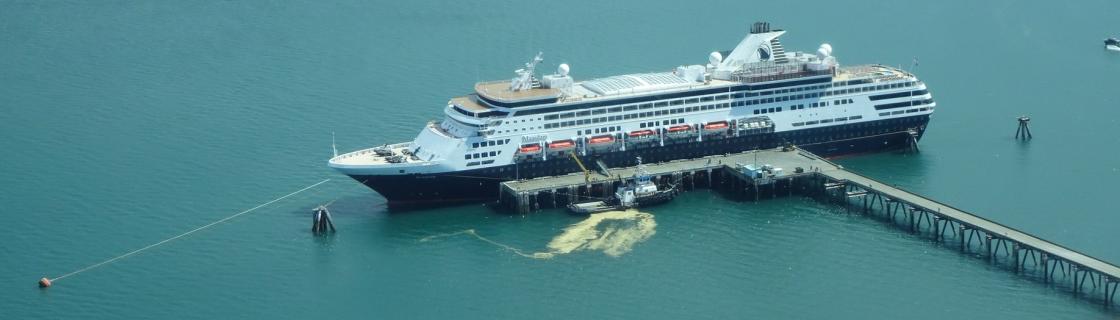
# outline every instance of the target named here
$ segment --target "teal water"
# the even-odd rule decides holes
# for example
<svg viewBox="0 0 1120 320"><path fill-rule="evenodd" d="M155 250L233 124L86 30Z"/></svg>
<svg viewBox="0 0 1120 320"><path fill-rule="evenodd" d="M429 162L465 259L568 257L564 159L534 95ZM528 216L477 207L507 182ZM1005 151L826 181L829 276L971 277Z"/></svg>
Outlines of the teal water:
<svg viewBox="0 0 1120 320"><path fill-rule="evenodd" d="M669 69L680 64L705 62L708 51L731 49L757 19L791 31L783 40L788 49L809 51L829 41L842 63L908 65L918 56L918 72L940 104L918 154L888 153L840 159L842 165L1119 264L1114 182L1120 177L1117 95L1120 55L1103 51L1100 40L1120 33L1120 1L1026 3L1019 1L857 2L710 2L703 5L641 1L523 3L519 2L203 1L2 1L0 11L0 203L6 230L0 236L0 318L739 318L896 318L1077 319L1116 318L1117 313L887 226L800 198L740 204L708 192L691 192L670 204L646 210L656 221L656 233L617 257L593 249L534 260L466 235L420 241L427 236L473 229L486 238L530 252L542 251L563 229L584 219L556 211L510 216L479 205L389 214L380 196L326 168L332 130L342 150L410 139L425 121L439 118L446 99L467 92L474 81L510 78L512 70L539 50L545 52L545 70L566 61L578 78ZM319 188L126 259L63 279L46 291L35 287L36 278L58 276L212 222L326 178L334 179ZM313 238L308 231L310 208L332 199L339 233L331 238ZM1012 139L1017 115L1031 114L1035 139L1023 144Z"/></svg>

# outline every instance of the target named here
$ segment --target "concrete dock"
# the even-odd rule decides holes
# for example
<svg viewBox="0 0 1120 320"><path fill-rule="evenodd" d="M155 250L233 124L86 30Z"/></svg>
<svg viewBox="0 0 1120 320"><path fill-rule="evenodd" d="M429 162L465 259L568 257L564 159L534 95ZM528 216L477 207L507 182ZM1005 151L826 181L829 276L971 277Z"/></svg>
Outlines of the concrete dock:
<svg viewBox="0 0 1120 320"><path fill-rule="evenodd" d="M991 263L1007 267L1017 273L1059 287L1069 289L1074 294L1113 307L1120 282L1120 268L1113 264L951 206L855 173L827 160L800 149L786 148L738 153L660 163L648 163L645 168L661 186L675 185L685 190L705 187L727 191L735 198L757 201L769 197L801 195L844 206L849 211L886 220L917 235L923 235L965 253L981 257ZM502 183L499 203L523 213L547 207L558 208L570 203L608 198L620 183L633 176L636 167L609 169L610 177L598 172L587 176L582 173ZM780 169L764 173L749 170L764 165Z"/></svg>

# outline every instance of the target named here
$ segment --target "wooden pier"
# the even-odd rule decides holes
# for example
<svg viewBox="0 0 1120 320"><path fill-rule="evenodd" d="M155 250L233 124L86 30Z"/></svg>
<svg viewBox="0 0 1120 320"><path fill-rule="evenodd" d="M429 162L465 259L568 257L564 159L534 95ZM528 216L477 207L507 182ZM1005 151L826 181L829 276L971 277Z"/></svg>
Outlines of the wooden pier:
<svg viewBox="0 0 1120 320"><path fill-rule="evenodd" d="M707 188L722 190L737 198L756 201L771 197L800 195L843 206L848 211L882 219L917 235L925 236L963 253L983 258L989 263L1004 266L1017 273L1053 286L1068 289L1075 295L1112 307L1116 302L1116 293L1120 287L1120 267L1010 227L847 170L839 165L800 149L787 148L722 155L660 163L646 164L646 169L660 185L674 185L685 190ZM599 174L587 178L582 173L501 183L499 203L524 214L542 208L560 208L570 203L602 199L610 196L618 185L633 176L636 167L610 169L610 177ZM746 169L746 164L756 169L766 165L783 170L760 175Z"/></svg>

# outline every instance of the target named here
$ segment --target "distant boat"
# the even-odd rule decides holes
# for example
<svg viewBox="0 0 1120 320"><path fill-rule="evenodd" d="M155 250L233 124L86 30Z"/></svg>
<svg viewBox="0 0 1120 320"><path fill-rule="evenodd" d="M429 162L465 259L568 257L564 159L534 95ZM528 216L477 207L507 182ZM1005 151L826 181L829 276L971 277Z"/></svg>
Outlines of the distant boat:
<svg viewBox="0 0 1120 320"><path fill-rule="evenodd" d="M1120 39L1114 38L1109 38L1105 40L1105 46L1107 50L1114 51L1120 51Z"/></svg>
<svg viewBox="0 0 1120 320"><path fill-rule="evenodd" d="M652 181L652 176L644 169L639 156L638 161L639 165L633 181L625 183L619 187L614 195L606 200L571 204L567 208L575 213L588 214L616 210L622 210L659 204L672 200L679 193L675 185L663 190L659 190L656 184Z"/></svg>

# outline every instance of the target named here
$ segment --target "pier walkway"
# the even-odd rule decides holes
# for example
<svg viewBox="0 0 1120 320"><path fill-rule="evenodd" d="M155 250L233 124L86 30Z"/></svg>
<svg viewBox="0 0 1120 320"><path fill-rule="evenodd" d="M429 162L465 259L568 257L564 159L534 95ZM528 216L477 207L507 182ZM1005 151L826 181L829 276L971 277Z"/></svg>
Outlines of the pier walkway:
<svg viewBox="0 0 1120 320"><path fill-rule="evenodd" d="M994 264L1006 266L1021 274L1049 284L1070 289L1074 294L1113 306L1120 283L1120 267L1041 238L954 207L858 174L804 150L790 148L755 151L659 163L646 163L646 169L660 185L675 185L686 190L700 186L723 189L756 201L762 196L772 197L798 194L841 205L851 211L884 219L913 233L929 235L934 241L958 247L961 252L980 256ZM610 197L616 186L635 175L636 167L610 169L611 177L595 173L588 177L581 173L501 183L500 202L524 213L544 207L561 207L566 204ZM782 170L757 171L764 165Z"/></svg>

